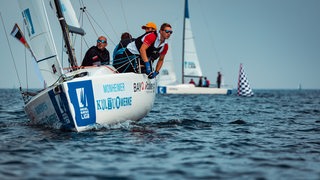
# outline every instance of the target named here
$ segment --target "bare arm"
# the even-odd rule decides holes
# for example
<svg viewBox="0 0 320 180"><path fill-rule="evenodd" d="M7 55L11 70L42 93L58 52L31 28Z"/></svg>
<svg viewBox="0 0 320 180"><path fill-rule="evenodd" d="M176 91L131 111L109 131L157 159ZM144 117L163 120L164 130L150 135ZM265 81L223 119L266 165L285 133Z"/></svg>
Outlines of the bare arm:
<svg viewBox="0 0 320 180"><path fill-rule="evenodd" d="M148 45L144 43L143 43L139 51L140 51L140 55L142 59L144 62L148 62L147 52L146 54L146 52L149 46L150 45Z"/></svg>
<svg viewBox="0 0 320 180"><path fill-rule="evenodd" d="M165 55L160 55L159 59L156 66L156 70L155 71L159 72L163 64Z"/></svg>

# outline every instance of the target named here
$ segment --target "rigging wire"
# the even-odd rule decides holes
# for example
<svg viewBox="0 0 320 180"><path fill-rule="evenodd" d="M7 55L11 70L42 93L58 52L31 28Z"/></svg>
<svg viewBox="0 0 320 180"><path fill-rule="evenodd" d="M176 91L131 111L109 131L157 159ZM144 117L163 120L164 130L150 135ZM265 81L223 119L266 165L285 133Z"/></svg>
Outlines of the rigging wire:
<svg viewBox="0 0 320 180"><path fill-rule="evenodd" d="M61 53L61 65L63 68L64 64L63 66L64 60L64 42L62 38L61 43L61 50L62 48ZM69 62L69 64L70 64L70 63Z"/></svg>
<svg viewBox="0 0 320 180"><path fill-rule="evenodd" d="M115 45L118 43L115 43L105 30L99 25L102 23L97 22L93 16L88 10L83 0L79 0L80 8L80 13L78 16L79 21L81 22L80 25L83 29L84 23L84 16L86 16L88 21L90 25L93 30L94 34L98 37L100 36L97 31L95 27L98 27L105 35L108 39L108 41ZM116 36L118 36L118 34L111 22L109 17L106 12L104 8L101 8L103 12L103 13L107 20L109 24L109 25ZM121 11L122 9L125 24L127 29L129 30L129 27L128 22L126 16L124 12L124 7L123 2L122 0L120 1L121 7ZM87 47L88 49L89 47L89 46L84 36L83 38L85 43ZM104 7L103 6L100 1L101 0L97 0L98 3L100 7ZM81 45L81 50L82 48L82 43Z"/></svg>
<svg viewBox="0 0 320 180"><path fill-rule="evenodd" d="M16 64L14 58L12 50L8 37L7 32L5 28L5 26L1 12L0 11L0 15L3 26L5 33L6 37L10 52L14 66L16 74L17 77L19 82L20 88L21 89L22 85L21 87L21 82L18 72Z"/></svg>
<svg viewBox="0 0 320 180"><path fill-rule="evenodd" d="M29 88L28 87L29 83L28 78L29 80L28 75L28 70L27 55L27 50L28 49L24 48L24 52L25 58L24 57L25 61L25 65L26 69L25 67L26 71L26 86L27 92ZM24 23L23 22L23 29L25 35L26 27Z"/></svg>
<svg viewBox="0 0 320 180"><path fill-rule="evenodd" d="M94 32L97 37L99 36L95 28L94 27L93 23L92 23L90 18L92 18L92 20L96 23L98 27L101 27L99 28L103 31L102 27L99 26L99 25L90 14L88 11L84 11L84 12L87 16L87 18L90 24L93 29Z"/></svg>
<svg viewBox="0 0 320 180"><path fill-rule="evenodd" d="M84 21L88 21L87 26L90 26L93 32L97 37L100 36L98 33L97 29L101 30L106 36L113 45L117 45L116 44L108 35L110 33L107 33L103 30L105 29L101 27L100 23L98 23L91 13L90 13L85 5L83 0L79 0L79 6L80 6L79 10L78 19L80 23L80 27L84 29L85 29L84 26L85 25ZM87 47L88 49L89 47L89 46L84 36L81 36L80 50L81 56L82 58L83 41ZM102 7L103 13L111 26L114 33L117 34L108 17L104 9ZM124 14L125 22L128 30L128 24L126 18ZM121 5L122 11L124 11L124 7L122 2L121 0ZM130 63L132 67L132 59L125 64ZM99 0L98 1L98 2L100 5L101 8L102 6ZM85 18L86 16L86 20Z"/></svg>
<svg viewBox="0 0 320 180"><path fill-rule="evenodd" d="M79 4L80 6L79 11L80 9L78 19L80 22L80 27L84 29L85 29L84 26L84 15L86 11L86 7L83 1L84 0L79 0ZM81 36L80 51L80 57L83 57L82 52L83 54L83 46L84 48L83 42L88 50L89 46L89 45L85 37L86 36ZM87 17L89 20L88 16ZM94 30L93 26L92 27Z"/></svg>
<svg viewBox="0 0 320 180"><path fill-rule="evenodd" d="M83 20L84 18L83 13L86 8L84 5L83 0L79 0L80 8L79 14L78 18L80 22L80 27L83 27ZM82 56L83 42L84 42L86 43L84 36L81 36L80 47L80 57L84 57ZM88 45L87 46L88 48Z"/></svg>
<svg viewBox="0 0 320 180"><path fill-rule="evenodd" d="M123 13L122 12L124 19L124 21L126 25L127 30L129 31L129 27L127 21L128 23L126 16L123 5L123 1L121 0L120 0L121 8L121 9Z"/></svg>
<svg viewBox="0 0 320 180"><path fill-rule="evenodd" d="M107 17L107 13L106 13L104 8L101 8L105 16L110 25L110 27L111 27L113 32L114 32L117 37L119 36L117 32L114 28L114 27L111 22L108 16ZM97 0L100 6L101 7L103 7L100 1L101 0ZM117 44L115 43L111 40L112 39L108 37L112 42L115 46ZM105 34L107 34L106 32Z"/></svg>
<svg viewBox="0 0 320 180"><path fill-rule="evenodd" d="M88 20L94 31L97 37L99 37L99 36L95 28L94 27L93 22L92 24L91 19L100 29L108 38L115 46L115 42L113 41L112 40L108 35L108 32L107 34L99 24L88 11L83 12L87 15Z"/></svg>
<svg viewBox="0 0 320 180"><path fill-rule="evenodd" d="M85 29L84 26L84 18L86 14L87 19L93 30L95 35L98 37L98 34L94 26L89 17L91 17L93 19L91 15L88 14L87 8L84 3L83 0L79 0L79 7L80 5L79 11L80 9L79 13L78 18L80 25L81 28ZM89 45L85 37L86 36L81 36L80 49L80 57L83 57L83 49L85 45L86 47L88 50L89 46ZM85 44L84 46L83 43Z"/></svg>
<svg viewBox="0 0 320 180"><path fill-rule="evenodd" d="M208 33L209 35L209 40L212 47L213 47L214 53L216 55L216 59L218 63L218 67L219 65L218 70L219 68L221 72L223 68L222 68L220 60L219 55L215 46L214 42L214 38L212 37L212 33ZM204 16L204 12L206 11L201 11L202 18L200 19L204 19L204 23L206 27L207 31L209 29L207 17L206 19L206 16Z"/></svg>
<svg viewBox="0 0 320 180"><path fill-rule="evenodd" d="M81 18L77 18L81 21L81 27L83 27L84 23L83 24L84 18L83 16L86 15L88 21L95 34L97 37L99 36L95 27L98 27L105 35L112 44L115 45L117 44L107 35L110 33L106 33L104 29L99 25L102 23L98 23L92 15L87 9L83 2L83 0L79 0L80 2L80 9L82 14L85 14L82 16L78 16ZM113 32L117 35L118 34L111 22L105 10L102 8L103 13L111 27ZM116 69L122 68L121 67L129 64L130 65L134 68L133 61L137 62L136 61L140 62L138 61L140 60L136 60L136 58L132 59L131 59L127 62L121 66ZM127 27L128 30L129 28L126 17L124 14L125 23ZM124 7L122 1L121 2L121 6L123 13L124 11ZM102 7L103 7L100 1L98 0L97 0L101 8ZM135 71L137 70L134 67Z"/></svg>

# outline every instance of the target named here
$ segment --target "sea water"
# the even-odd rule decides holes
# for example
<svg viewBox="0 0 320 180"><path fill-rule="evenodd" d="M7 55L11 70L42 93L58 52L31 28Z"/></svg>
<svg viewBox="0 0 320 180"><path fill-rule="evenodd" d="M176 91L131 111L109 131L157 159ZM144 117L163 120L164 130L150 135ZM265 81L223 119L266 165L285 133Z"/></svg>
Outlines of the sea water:
<svg viewBox="0 0 320 180"><path fill-rule="evenodd" d="M157 95L153 109L146 117L137 123L130 122L104 127L99 127L91 131L78 133L44 128L31 125L24 112L21 96L17 90L1 89L0 97L0 179L140 179L253 179L320 179L320 90L255 90L255 97L245 98L236 96L235 92L231 95Z"/></svg>

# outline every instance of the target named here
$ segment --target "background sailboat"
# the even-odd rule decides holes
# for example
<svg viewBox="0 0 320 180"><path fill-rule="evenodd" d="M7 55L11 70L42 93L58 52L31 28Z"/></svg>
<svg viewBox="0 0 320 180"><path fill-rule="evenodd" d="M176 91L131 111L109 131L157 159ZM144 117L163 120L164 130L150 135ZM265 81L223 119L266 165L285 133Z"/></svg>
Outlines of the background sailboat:
<svg viewBox="0 0 320 180"><path fill-rule="evenodd" d="M186 0L185 3L185 8L184 27L183 36L182 57L183 62L182 65L182 83L186 82L185 81L185 78L189 77L190 78L199 78L203 76L196 49L195 44L194 38L191 25L188 6L188 0Z"/></svg>
<svg viewBox="0 0 320 180"><path fill-rule="evenodd" d="M230 89L205 87L197 87L192 84L185 84L185 78L199 78L203 76L199 60L197 54L193 34L191 24L188 7L188 1L186 0L185 3L185 8L183 28L183 35L182 58L182 84L170 84L165 81L162 81L166 78L161 78L162 74L166 76L169 68L168 66L174 66L169 63L165 63L160 73L160 80L159 78L157 93L164 94L231 94L232 91ZM173 73L170 74L173 76ZM167 59L164 60L167 61Z"/></svg>
<svg viewBox="0 0 320 180"><path fill-rule="evenodd" d="M249 82L247 78L242 64L240 64L239 76L238 81L238 95L240 96L249 97L254 95L254 94L249 84Z"/></svg>
<svg viewBox="0 0 320 180"><path fill-rule="evenodd" d="M175 84L177 80L177 77L174 68L173 62L172 49L170 48L169 49L165 57L165 60L161 69L159 77L157 80L158 82L158 86L162 86ZM169 46L169 47L171 47L170 43Z"/></svg>

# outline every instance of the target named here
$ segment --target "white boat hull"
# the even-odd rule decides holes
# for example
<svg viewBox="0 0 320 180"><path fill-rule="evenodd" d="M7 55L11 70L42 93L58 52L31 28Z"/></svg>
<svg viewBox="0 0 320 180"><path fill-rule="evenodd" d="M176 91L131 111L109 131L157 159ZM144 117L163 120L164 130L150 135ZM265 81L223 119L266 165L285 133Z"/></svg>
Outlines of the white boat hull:
<svg viewBox="0 0 320 180"><path fill-rule="evenodd" d="M114 124L128 120L136 121L141 119L147 115L152 108L155 98L156 85L155 80L147 78L146 74L126 73L115 73L112 68L100 67L85 69L74 72L74 74L84 72L88 72L89 75L72 79L45 90L41 92L30 100L25 106L25 110L32 123L60 129L61 128L80 132L92 128L95 124L106 125Z"/></svg>
<svg viewBox="0 0 320 180"><path fill-rule="evenodd" d="M232 93L230 89L220 88L199 87L197 87L192 84L180 84L178 85L174 85L158 86L157 91L158 94L215 94L228 95Z"/></svg>

